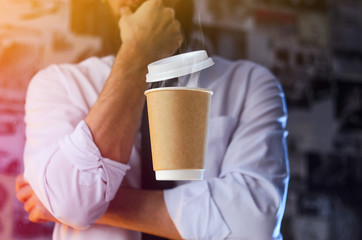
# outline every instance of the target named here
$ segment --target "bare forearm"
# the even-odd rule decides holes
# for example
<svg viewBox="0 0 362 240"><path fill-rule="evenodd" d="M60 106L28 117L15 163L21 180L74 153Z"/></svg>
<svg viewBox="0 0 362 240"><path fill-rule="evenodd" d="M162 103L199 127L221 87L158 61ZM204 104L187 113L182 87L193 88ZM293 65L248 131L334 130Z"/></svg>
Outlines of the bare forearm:
<svg viewBox="0 0 362 240"><path fill-rule="evenodd" d="M139 231L172 239L182 239L178 232L168 213L163 197L163 191L154 191L120 188L115 198L111 203L107 211L96 223L115 226L137 231Z"/></svg>
<svg viewBox="0 0 362 240"><path fill-rule="evenodd" d="M128 163L129 158L131 151L135 132L138 125L144 102L144 97L143 93L146 89L145 76L147 72L147 65L156 60L172 55L178 48L183 40L180 27L180 23L176 20L174 11L170 8L164 7L161 0L155 0L151 1L147 1L133 14L129 8L122 8L122 16L119 22L122 44L109 77L103 90L97 101L91 109L85 120L91 131L95 142L103 156L124 163Z"/></svg>
<svg viewBox="0 0 362 240"><path fill-rule="evenodd" d="M111 73L102 92L97 101L91 109L85 120L89 127L93 135L94 141L100 150L103 156L123 163L127 163L131 152L134 137L142 111L144 102L144 92L147 87L144 79L146 74L148 61L147 60L134 57L138 54L131 46L122 46L117 56Z"/></svg>

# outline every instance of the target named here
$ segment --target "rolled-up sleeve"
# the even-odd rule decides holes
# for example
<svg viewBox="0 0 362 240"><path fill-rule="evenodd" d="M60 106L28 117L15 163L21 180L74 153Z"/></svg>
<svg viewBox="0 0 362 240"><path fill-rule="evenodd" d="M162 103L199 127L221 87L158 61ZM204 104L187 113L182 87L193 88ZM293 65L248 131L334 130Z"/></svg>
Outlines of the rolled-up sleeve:
<svg viewBox="0 0 362 240"><path fill-rule="evenodd" d="M82 120L85 116L87 110L72 103L69 99L67 90L61 85L61 81L55 81L54 76L61 76L59 67L53 66L35 76L30 84L27 95L25 120L27 125L26 130L26 142L24 154L24 176L47 209L60 221L74 228L85 228L96 221L106 210L109 203L115 195L129 166L104 158L93 141L91 133L86 123Z"/></svg>
<svg viewBox="0 0 362 240"><path fill-rule="evenodd" d="M287 132L285 131L287 116L284 94L278 82L273 75L263 68L255 65L250 71L240 77L248 76L239 88L247 89L244 93L237 125L232 133L224 155L222 159L221 167L217 176L198 182L187 183L164 192L164 197L167 208L178 230L184 239L251 239L256 240L281 239L280 226L284 212L289 176L289 171L286 140ZM234 94L234 102L240 98Z"/></svg>

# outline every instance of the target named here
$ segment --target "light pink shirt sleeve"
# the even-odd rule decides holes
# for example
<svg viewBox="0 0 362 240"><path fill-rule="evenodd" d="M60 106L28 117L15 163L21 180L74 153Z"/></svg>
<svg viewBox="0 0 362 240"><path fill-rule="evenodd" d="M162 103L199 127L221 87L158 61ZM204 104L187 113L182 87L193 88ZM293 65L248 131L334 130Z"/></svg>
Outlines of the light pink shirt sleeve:
<svg viewBox="0 0 362 240"><path fill-rule="evenodd" d="M26 132L27 139L24 154L24 162L25 166L24 175L27 180L39 198L48 210L60 221L74 228L82 229L88 227L104 214L109 203L115 195L129 166L104 158L93 141L91 133L86 123L82 120L88 110L79 108L66 96L71 93L63 87L61 82L52 76L61 76L59 67L53 66L35 76L30 85L27 96L25 121L27 125ZM78 101L84 101L84 99L74 99Z"/></svg>

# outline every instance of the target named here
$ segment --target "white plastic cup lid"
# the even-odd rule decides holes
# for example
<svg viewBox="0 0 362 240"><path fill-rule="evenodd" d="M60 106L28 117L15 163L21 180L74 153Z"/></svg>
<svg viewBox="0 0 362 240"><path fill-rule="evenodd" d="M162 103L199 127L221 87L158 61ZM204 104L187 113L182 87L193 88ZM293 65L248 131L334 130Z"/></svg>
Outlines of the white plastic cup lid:
<svg viewBox="0 0 362 240"><path fill-rule="evenodd" d="M177 55L159 60L148 65L148 73L146 76L146 82L156 82L171 79L189 74L200 71L209 67L214 64L212 58L208 57L206 50L198 50L200 51L195 51Z"/></svg>

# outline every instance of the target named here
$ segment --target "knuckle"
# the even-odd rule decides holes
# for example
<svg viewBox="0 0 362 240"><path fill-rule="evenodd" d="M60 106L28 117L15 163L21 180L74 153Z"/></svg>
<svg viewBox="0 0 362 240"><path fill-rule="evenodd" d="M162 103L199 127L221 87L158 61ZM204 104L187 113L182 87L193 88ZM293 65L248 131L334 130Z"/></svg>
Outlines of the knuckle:
<svg viewBox="0 0 362 240"><path fill-rule="evenodd" d="M33 210L33 206L34 206L32 201L30 200L28 200L28 201L24 203L24 210L27 212L31 212L32 208Z"/></svg>
<svg viewBox="0 0 362 240"><path fill-rule="evenodd" d="M21 193L20 192L16 192L16 197L19 201L23 202L23 198Z"/></svg>
<svg viewBox="0 0 362 240"><path fill-rule="evenodd" d="M175 37L176 41L182 41L184 37L183 36L181 33L182 32L177 32L177 34L175 34Z"/></svg>
<svg viewBox="0 0 362 240"><path fill-rule="evenodd" d="M19 190L23 184L24 180L23 182L23 178L22 175L20 175L16 177L16 185L15 183L16 190Z"/></svg>
<svg viewBox="0 0 362 240"><path fill-rule="evenodd" d="M30 210L29 204L27 203L25 203L24 206L24 210L27 212L31 211Z"/></svg>
<svg viewBox="0 0 362 240"><path fill-rule="evenodd" d="M181 28L181 24L177 19L175 22L175 25L179 28Z"/></svg>
<svg viewBox="0 0 362 240"><path fill-rule="evenodd" d="M36 223L36 221L37 223L36 218L33 213L30 213L28 217L28 219L32 222Z"/></svg>
<svg viewBox="0 0 362 240"><path fill-rule="evenodd" d="M174 32L175 30L176 34L179 34L181 31L181 25L178 21L174 21L173 26L172 27Z"/></svg>
<svg viewBox="0 0 362 240"><path fill-rule="evenodd" d="M150 1L146 1L146 5L148 2L148 4L152 4L156 6L158 6L162 4L162 0L154 0Z"/></svg>
<svg viewBox="0 0 362 240"><path fill-rule="evenodd" d="M174 18L175 16L175 10L173 8L167 7L164 9L164 14L167 14L168 17Z"/></svg>
<svg viewBox="0 0 362 240"><path fill-rule="evenodd" d="M37 223L41 221L41 219L38 211L32 211L30 212L28 217L31 222Z"/></svg>

